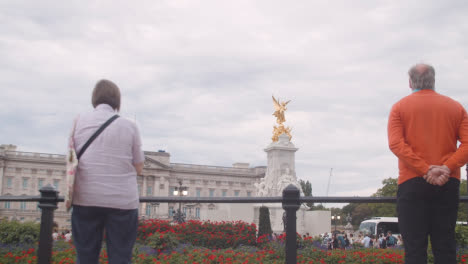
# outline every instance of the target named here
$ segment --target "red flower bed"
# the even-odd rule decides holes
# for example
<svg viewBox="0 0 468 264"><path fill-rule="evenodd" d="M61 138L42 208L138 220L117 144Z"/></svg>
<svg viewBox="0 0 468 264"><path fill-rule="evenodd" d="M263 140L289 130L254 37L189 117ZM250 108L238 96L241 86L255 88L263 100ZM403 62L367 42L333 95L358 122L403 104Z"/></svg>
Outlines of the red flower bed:
<svg viewBox="0 0 468 264"><path fill-rule="evenodd" d="M173 225L168 221L153 219L140 222L138 230L138 242L143 243L150 236L157 232L163 235L167 233L174 233L181 243L191 243L192 245L216 249L225 248L234 248L240 245L256 245L256 225L240 221L232 222L223 222L197 221L191 220L185 223Z"/></svg>

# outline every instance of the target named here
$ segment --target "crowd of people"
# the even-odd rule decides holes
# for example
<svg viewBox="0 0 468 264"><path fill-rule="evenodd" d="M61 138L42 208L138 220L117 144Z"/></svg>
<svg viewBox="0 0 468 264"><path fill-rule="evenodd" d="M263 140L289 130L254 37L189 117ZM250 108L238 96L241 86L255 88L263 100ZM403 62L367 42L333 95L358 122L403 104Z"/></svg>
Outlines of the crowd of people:
<svg viewBox="0 0 468 264"><path fill-rule="evenodd" d="M353 233L349 234L332 233L332 234L325 233L322 238L322 245L326 246L329 250L336 249L346 249L351 248L356 245L364 246L362 247L367 248L383 248L381 249L389 248L397 246L402 246L402 240L401 235L394 236L390 230L386 234L382 233L378 236L371 234L360 234L356 238Z"/></svg>
<svg viewBox="0 0 468 264"><path fill-rule="evenodd" d="M72 237L72 233L68 229L60 233L56 230L55 229L52 235L53 239L53 240L57 241L58 240L63 240L69 242L70 242Z"/></svg>

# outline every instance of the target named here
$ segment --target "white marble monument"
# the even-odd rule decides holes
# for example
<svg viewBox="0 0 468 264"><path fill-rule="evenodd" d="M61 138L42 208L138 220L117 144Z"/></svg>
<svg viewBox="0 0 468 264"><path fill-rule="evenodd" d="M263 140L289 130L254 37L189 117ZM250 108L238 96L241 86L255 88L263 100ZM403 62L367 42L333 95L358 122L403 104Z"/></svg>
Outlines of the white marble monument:
<svg viewBox="0 0 468 264"><path fill-rule="evenodd" d="M272 142L265 150L267 153L267 158L268 164L265 176L259 183L255 184L257 197L265 197L282 196L282 190L290 184L295 185L300 191L302 196L304 195L300 185L297 180L295 169L295 153L298 149L294 145L286 134L280 134L278 142Z"/></svg>

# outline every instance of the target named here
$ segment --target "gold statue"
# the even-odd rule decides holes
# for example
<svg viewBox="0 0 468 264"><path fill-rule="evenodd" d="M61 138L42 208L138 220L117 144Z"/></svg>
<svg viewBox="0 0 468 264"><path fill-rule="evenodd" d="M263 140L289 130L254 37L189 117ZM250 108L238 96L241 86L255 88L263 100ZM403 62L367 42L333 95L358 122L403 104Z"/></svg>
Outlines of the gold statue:
<svg viewBox="0 0 468 264"><path fill-rule="evenodd" d="M286 102L280 102L279 99L277 100L272 96L274 106L276 111L272 114L277 117L277 123L280 125L286 121L285 118L284 113L287 109L286 106L290 101L290 100Z"/></svg>
<svg viewBox="0 0 468 264"><path fill-rule="evenodd" d="M290 131L291 133L291 128L287 127L285 127L283 123L286 121L284 114L284 113L287 109L286 106L290 101L290 100L286 102L280 102L279 98L277 101L272 95L272 97L275 109L275 112L272 114L278 119L276 120L279 125L277 128L277 126L273 126L273 133L272 140L273 142L277 142L279 138L280 135L284 133L288 135L289 139L290 141L292 137Z"/></svg>

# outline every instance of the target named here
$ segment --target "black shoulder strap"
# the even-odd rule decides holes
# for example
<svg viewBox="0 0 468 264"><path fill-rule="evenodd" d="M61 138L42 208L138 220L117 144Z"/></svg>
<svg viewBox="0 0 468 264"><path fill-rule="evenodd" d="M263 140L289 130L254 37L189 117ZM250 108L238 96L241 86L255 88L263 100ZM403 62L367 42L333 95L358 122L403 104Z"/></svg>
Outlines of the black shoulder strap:
<svg viewBox="0 0 468 264"><path fill-rule="evenodd" d="M102 131L116 119L120 116L118 115L114 115L103 124L88 140L84 145L80 151L77 157L78 161L80 158L92 142L100 135Z"/></svg>

